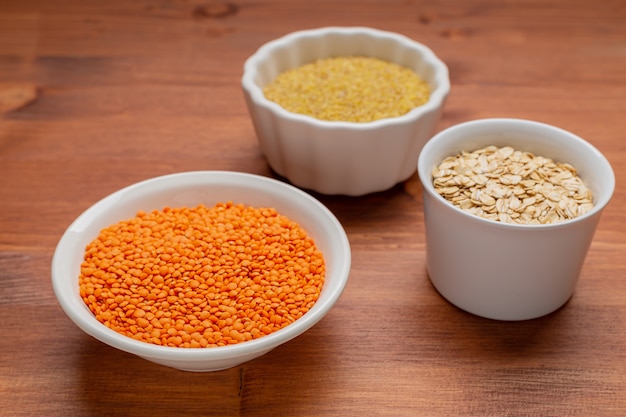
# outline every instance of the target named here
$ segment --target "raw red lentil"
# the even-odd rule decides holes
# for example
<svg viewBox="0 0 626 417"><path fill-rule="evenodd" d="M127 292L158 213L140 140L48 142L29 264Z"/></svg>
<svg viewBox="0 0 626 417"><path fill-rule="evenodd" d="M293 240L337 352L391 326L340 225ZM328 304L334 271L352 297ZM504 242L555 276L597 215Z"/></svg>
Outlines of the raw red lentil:
<svg viewBox="0 0 626 417"><path fill-rule="evenodd" d="M271 208L259 208L226 202L208 208L202 205L192 208L166 208L148 213L140 211L134 218L106 227L86 248L79 278L80 296L98 320L111 329L137 340L164 346L192 348L223 346L263 337L288 325L304 315L318 299L325 278L325 263L312 238L296 223Z"/></svg>
<svg viewBox="0 0 626 417"><path fill-rule="evenodd" d="M380 119L400 116L427 102L430 94L430 87L419 75L410 69L378 58L359 56L346 56L321 59L316 61L282 73L263 89L266 98L277 103L287 110L296 113L307 115L323 120L334 121L369 122Z"/></svg>

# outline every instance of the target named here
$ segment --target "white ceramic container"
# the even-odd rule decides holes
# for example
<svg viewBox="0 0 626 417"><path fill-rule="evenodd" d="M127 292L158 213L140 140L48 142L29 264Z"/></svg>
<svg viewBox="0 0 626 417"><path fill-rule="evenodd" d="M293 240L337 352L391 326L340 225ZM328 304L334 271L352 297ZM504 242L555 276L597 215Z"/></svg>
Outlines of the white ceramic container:
<svg viewBox="0 0 626 417"><path fill-rule="evenodd" d="M106 344L162 365L188 371L213 371L233 367L262 355L305 332L325 316L337 301L348 279L351 263L350 245L342 226L333 214L317 200L295 187L273 179L245 173L217 171L202 171L174 174L150 179L127 187L112 194L90 207L71 224L60 240L55 251L52 264L52 281L55 294L62 308L72 321L83 331ZM166 207L194 207L201 203L210 207L217 203L229 201L260 207L272 207L304 228L324 255L326 266L325 282L317 302L306 314L288 326L261 338L224 347L200 348L179 348L160 346L138 341L111 330L98 321L84 303L79 294L78 276L86 245L98 236L101 229L123 220L134 217L139 210L150 211Z"/></svg>
<svg viewBox="0 0 626 417"><path fill-rule="evenodd" d="M450 87L447 67L429 48L403 35L364 27L328 27L294 32L261 46L245 63L242 84L243 91L261 149L272 169L296 186L326 194L361 195L388 189L414 174L419 152L426 141L431 137L440 118ZM277 104L265 98L262 89L282 72L327 57L354 55L375 57L413 69L431 88L430 101L402 116L363 123L336 121L325 121L287 111Z"/></svg>
<svg viewBox="0 0 626 417"><path fill-rule="evenodd" d="M609 162L596 148L576 135L553 126L531 121L514 119L487 119L463 123L449 128L434 136L424 147L418 160L418 172L423 188L427 251L427 270L433 285L449 302L471 313L488 318L503 320L520 320L536 318L552 312L564 305L573 294L587 253L602 213L612 196L615 188L615 177ZM594 208L584 215L564 222L544 225L527 225L500 223L470 214L454 206L435 191L431 172L445 157L456 154L463 150L472 151L489 145L508 146L573 165L594 196Z"/></svg>

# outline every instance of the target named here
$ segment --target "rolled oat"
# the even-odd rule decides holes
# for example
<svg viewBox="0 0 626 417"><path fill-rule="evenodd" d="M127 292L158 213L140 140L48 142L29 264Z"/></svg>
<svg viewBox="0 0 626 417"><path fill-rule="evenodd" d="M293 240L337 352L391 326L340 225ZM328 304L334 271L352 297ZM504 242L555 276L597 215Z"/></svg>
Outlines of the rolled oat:
<svg viewBox="0 0 626 417"><path fill-rule="evenodd" d="M508 147L488 146L471 152L463 152L445 159L432 172L434 189L447 200L458 207L472 214L491 220L508 223L527 224L548 224L575 218L584 214L593 208L592 193L583 182L572 165Z"/></svg>

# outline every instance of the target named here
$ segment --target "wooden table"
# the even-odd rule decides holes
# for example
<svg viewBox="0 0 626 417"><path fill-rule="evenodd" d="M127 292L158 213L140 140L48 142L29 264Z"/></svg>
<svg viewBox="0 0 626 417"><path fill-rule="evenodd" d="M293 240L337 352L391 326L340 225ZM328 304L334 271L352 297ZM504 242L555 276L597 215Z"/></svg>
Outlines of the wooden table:
<svg viewBox="0 0 626 417"><path fill-rule="evenodd" d="M83 1L3 0L0 7L0 416L511 416L626 416L626 191L626 11L623 0L539 0L534 2L489 0L294 1L142 0ZM432 288L425 270L425 244L420 185L415 177L384 192L357 198L316 195L342 221L352 245L353 266L349 284L335 308L310 331L262 357L232 369L211 373L189 373L166 368L108 347L84 334L64 315L51 289L50 262L56 243L68 225L91 204L123 186L158 175L191 170L231 170L273 176L259 148L239 87L243 63L261 44L293 30L331 25L363 25L402 33L428 45L450 66L452 91L439 129L471 119L502 116L532 119L560 126L589 140L608 157L615 171L618 189L605 212L587 258L574 296L564 308L542 319L509 323L477 318L450 305ZM520 259L517 268L532 260Z"/></svg>

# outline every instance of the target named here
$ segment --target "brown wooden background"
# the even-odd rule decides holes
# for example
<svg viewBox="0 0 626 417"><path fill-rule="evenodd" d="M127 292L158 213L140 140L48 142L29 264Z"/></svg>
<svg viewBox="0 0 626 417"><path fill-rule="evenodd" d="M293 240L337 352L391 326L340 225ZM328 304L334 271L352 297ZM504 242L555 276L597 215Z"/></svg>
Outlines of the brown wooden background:
<svg viewBox="0 0 626 417"><path fill-rule="evenodd" d="M626 177L626 4L621 0L368 0L314 1L252 0L225 2L214 0L59 0L0 0L0 416L626 416L626 195L623 185ZM60 310L50 286L50 262L56 243L67 226L90 205L119 188L150 177L187 170L233 170L272 176L257 144L240 89L241 65L261 44L293 30L331 25L368 26L402 33L430 46L450 66L452 90L440 128L482 117L523 117L556 125L584 137L606 154L616 172L617 190L599 226L574 297L563 309L546 317L528 322L504 323L477 318L450 306L431 287L426 272L421 190L416 177L385 192L357 198L317 196L342 222L352 243L353 267L350 282L335 309L308 333L251 362L222 372L195 374L165 368L115 350L83 334ZM517 268L532 260L520 259Z"/></svg>

